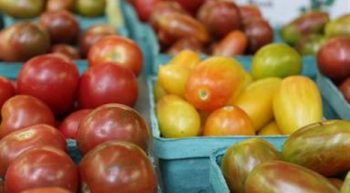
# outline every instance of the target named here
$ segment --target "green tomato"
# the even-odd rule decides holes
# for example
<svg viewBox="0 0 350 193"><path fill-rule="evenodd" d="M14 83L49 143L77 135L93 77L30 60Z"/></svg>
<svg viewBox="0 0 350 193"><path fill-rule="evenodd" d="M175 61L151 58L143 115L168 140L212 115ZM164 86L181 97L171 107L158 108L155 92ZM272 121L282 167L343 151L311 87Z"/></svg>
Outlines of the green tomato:
<svg viewBox="0 0 350 193"><path fill-rule="evenodd" d="M302 59L299 53L293 48L285 44L276 43L270 44L265 46L258 51L253 58L252 65L252 74L255 79L261 79L269 77L277 77L284 78L288 76L300 74L302 69Z"/></svg>
<svg viewBox="0 0 350 193"><path fill-rule="evenodd" d="M93 17L103 15L105 11L106 4L106 0L76 0L75 8L78 13L79 14L83 16L89 17Z"/></svg>
<svg viewBox="0 0 350 193"><path fill-rule="evenodd" d="M45 5L46 0L0 0L0 13L1 11L13 17L20 18L29 18L39 16L43 10Z"/></svg>

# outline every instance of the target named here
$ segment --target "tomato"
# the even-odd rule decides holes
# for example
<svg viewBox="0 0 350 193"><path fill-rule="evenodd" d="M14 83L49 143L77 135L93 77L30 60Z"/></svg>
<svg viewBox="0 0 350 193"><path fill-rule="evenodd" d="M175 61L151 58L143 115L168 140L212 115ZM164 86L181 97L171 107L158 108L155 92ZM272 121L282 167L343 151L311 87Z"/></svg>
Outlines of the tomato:
<svg viewBox="0 0 350 193"><path fill-rule="evenodd" d="M141 21L147 21L149 20L154 9L154 8L158 2L162 2L162 0L134 0L134 6L137 13Z"/></svg>
<svg viewBox="0 0 350 193"><path fill-rule="evenodd" d="M255 135L255 130L251 121L247 114L239 108L234 106L225 106L214 111L210 114L205 123L203 135L206 136L220 136L241 135Z"/></svg>
<svg viewBox="0 0 350 193"><path fill-rule="evenodd" d="M93 111L81 121L77 134L77 142L80 152L84 154L98 145L106 141L111 140L117 140L128 141L134 143L142 148L146 151L148 150L148 145L150 138L150 131L144 118L135 110L127 106L119 104L108 104L101 106Z"/></svg>
<svg viewBox="0 0 350 193"><path fill-rule="evenodd" d="M76 60L81 58L78 49L74 47L67 44L57 44L51 47L51 53L57 54L61 54L71 60Z"/></svg>
<svg viewBox="0 0 350 193"><path fill-rule="evenodd" d="M157 24L158 24L160 30L163 30L165 34L176 40L184 38L187 38L192 37L196 39L202 43L208 43L210 38L208 32L204 25L199 21L191 17L191 16L176 12L170 12L172 13L165 14L160 18L159 19Z"/></svg>
<svg viewBox="0 0 350 193"><path fill-rule="evenodd" d="M272 121L261 129L259 130L258 135L283 135L282 131L278 128L278 126L275 121Z"/></svg>
<svg viewBox="0 0 350 193"><path fill-rule="evenodd" d="M153 92L154 92L155 101L159 101L163 96L167 95L166 91L164 89L160 84L159 81L156 81L154 84L154 88Z"/></svg>
<svg viewBox="0 0 350 193"><path fill-rule="evenodd" d="M192 71L188 68L183 66L177 65L161 65L163 66L159 66L159 70L158 79L161 85L165 90L166 92L170 94L174 94L179 96L183 96L184 95L185 87L186 83L191 72Z"/></svg>
<svg viewBox="0 0 350 193"><path fill-rule="evenodd" d="M47 187L45 188L35 188L23 191L20 193L74 193L66 189L57 187Z"/></svg>
<svg viewBox="0 0 350 193"><path fill-rule="evenodd" d="M93 25L86 30L80 38L80 45L81 53L84 57L87 56L88 53L91 47L95 44L103 37L109 35L113 35L118 33L116 31L112 26L104 24L100 24L98 25Z"/></svg>
<svg viewBox="0 0 350 193"><path fill-rule="evenodd" d="M81 80L79 85L78 96L78 103L81 108L95 108L101 105L109 103L119 103L124 104L130 106L134 105L138 97L138 85L137 80L135 76L130 70L119 65L115 65L114 63L104 63L106 64L101 64L91 67L82 75Z"/></svg>
<svg viewBox="0 0 350 193"><path fill-rule="evenodd" d="M46 6L46 10L49 11L57 11L66 10L70 11L73 10L74 6L74 0L47 0Z"/></svg>
<svg viewBox="0 0 350 193"><path fill-rule="evenodd" d="M185 10L181 7L179 3L172 1L159 1L154 7L152 11L151 15L149 19L149 22L157 31L158 27L158 21L165 15L172 12L176 12L186 14Z"/></svg>
<svg viewBox="0 0 350 193"><path fill-rule="evenodd" d="M194 16L195 14L200 7L205 1L206 0L189 0L191 1L185 0L173 0L171 1L175 1L177 2L185 9L189 12L193 14Z"/></svg>
<svg viewBox="0 0 350 193"><path fill-rule="evenodd" d="M93 110L91 109L84 109L82 110L76 111L72 113L64 119L62 123L60 124L59 129L65 137L65 138L70 139L76 139L77 131L80 123L82 119L83 119Z"/></svg>
<svg viewBox="0 0 350 193"><path fill-rule="evenodd" d="M34 17L40 15L40 14L44 8L45 4L45 0L14 0L16 1L10 0L1 0L0 3L1 7L1 11L5 13L14 17L23 18L29 18Z"/></svg>
<svg viewBox="0 0 350 193"><path fill-rule="evenodd" d="M193 38L184 38L176 41L167 51L167 53L171 55L175 55L179 53L184 50L190 50L201 53L202 52L204 52L203 44L196 39L192 37Z"/></svg>
<svg viewBox="0 0 350 193"><path fill-rule="evenodd" d="M329 77L335 81L340 82L344 81L346 78L350 76L350 37L334 37L327 41L320 49L317 54L317 61L320 72Z"/></svg>
<svg viewBox="0 0 350 193"><path fill-rule="evenodd" d="M330 183L332 184L340 191L342 187L344 182L342 180L335 178L327 178Z"/></svg>
<svg viewBox="0 0 350 193"><path fill-rule="evenodd" d="M157 117L160 131L163 137L170 138L177 138L197 136L201 132L200 123L200 116L196 109L190 104L181 98L175 95L168 95L161 98L157 105Z"/></svg>
<svg viewBox="0 0 350 193"><path fill-rule="evenodd" d="M79 14L84 16L91 17L99 16L104 14L107 2L107 0L75 0L75 9Z"/></svg>
<svg viewBox="0 0 350 193"><path fill-rule="evenodd" d="M250 20L259 19L263 18L260 9L255 5L249 4L247 5L241 5L238 7L240 12L241 17L243 21L243 23L248 22Z"/></svg>
<svg viewBox="0 0 350 193"><path fill-rule="evenodd" d="M5 102L1 110L1 115L2 119L0 129L0 138L2 138L8 134L16 130L33 125L42 123L54 126L55 122L55 119L53 114L49 107L44 103L40 100L34 97L26 95L16 95Z"/></svg>
<svg viewBox="0 0 350 193"><path fill-rule="evenodd" d="M348 78L343 82L339 88L340 88L340 90L344 96L344 97L348 102L349 104L350 102L350 77Z"/></svg>
<svg viewBox="0 0 350 193"><path fill-rule="evenodd" d="M50 38L47 30L36 24L28 22L18 22L0 32L0 59L7 61L25 61L29 59L34 56L46 53L49 49L50 45Z"/></svg>
<svg viewBox="0 0 350 193"><path fill-rule="evenodd" d="M187 68L192 69L201 62L201 59L199 53L195 52L192 50L183 50L180 52L174 57L169 61L169 64L177 65L182 66Z"/></svg>
<svg viewBox="0 0 350 193"><path fill-rule="evenodd" d="M234 31L232 32L231 32L222 39L214 48L214 55L229 56L243 55L246 49L248 44L248 40L246 36L243 32L239 31Z"/></svg>
<svg viewBox="0 0 350 193"><path fill-rule="evenodd" d="M30 126L13 132L6 136L0 140L0 176L4 176L9 164L19 156L25 152L33 148L43 146L49 146L57 148L63 150L61 151L66 151L66 142L62 134L55 128L51 126L43 124L39 124Z"/></svg>
<svg viewBox="0 0 350 193"><path fill-rule="evenodd" d="M273 40L273 30L271 26L266 20L262 19L256 19L254 20L249 20L249 22L246 22L244 27L244 31L246 35L248 38L248 50L250 53L254 53L260 49L262 47L272 42Z"/></svg>
<svg viewBox="0 0 350 193"><path fill-rule="evenodd" d="M22 191L34 188L45 187L59 187L64 188L72 192L76 192L78 188L78 170L74 163L68 155L64 152L58 149L47 146L36 148L30 150L18 157L18 158L11 162L5 176L5 192L18 193Z"/></svg>
<svg viewBox="0 0 350 193"><path fill-rule="evenodd" d="M79 80L79 73L77 68L75 64L69 61L51 54L48 54L35 57L26 62L20 71L18 77L17 81L18 87L18 92L21 94L26 94L34 96L40 99L46 103L52 110L56 114L62 114L66 112L73 104L78 86Z"/></svg>
<svg viewBox="0 0 350 193"><path fill-rule="evenodd" d="M4 77L0 76L0 108L2 108L3 104L10 98L15 95L15 88L11 81Z"/></svg>
<svg viewBox="0 0 350 193"><path fill-rule="evenodd" d="M198 12L197 16L199 20L204 24L209 31L214 37L219 38L226 36L229 32L241 29L241 18L238 6L234 2L220 1L208 1L201 6Z"/></svg>
<svg viewBox="0 0 350 193"><path fill-rule="evenodd" d="M186 84L185 93L185 98L197 108L201 110L212 111L225 105L229 101L230 97L236 93L239 89L243 83L245 78L245 73L243 67L235 59L227 57L220 57L212 57L204 61L196 66L193 70Z"/></svg>
<svg viewBox="0 0 350 193"><path fill-rule="evenodd" d="M50 12L46 12L41 15L40 18L40 24L46 28L48 29L52 43L74 43L78 37L80 30L79 24L76 18L69 12L65 10L61 10L61 11Z"/></svg>
<svg viewBox="0 0 350 193"><path fill-rule="evenodd" d="M125 193L134 193L138 192L147 193L155 193L157 190L157 184L156 175L152 165L147 156L140 148L133 144L125 142L109 141L98 146L84 156L79 166L80 175L82 179L83 189L87 190L87 192L106 193L116 192L117 189Z"/></svg>
<svg viewBox="0 0 350 193"><path fill-rule="evenodd" d="M92 66L105 63L107 62L111 62L116 64L130 69L137 76L139 75L142 69L143 63L143 57L142 52L140 48L134 41L124 37L116 35L112 35L101 38L102 39L92 46L88 54L88 58L89 66Z"/></svg>

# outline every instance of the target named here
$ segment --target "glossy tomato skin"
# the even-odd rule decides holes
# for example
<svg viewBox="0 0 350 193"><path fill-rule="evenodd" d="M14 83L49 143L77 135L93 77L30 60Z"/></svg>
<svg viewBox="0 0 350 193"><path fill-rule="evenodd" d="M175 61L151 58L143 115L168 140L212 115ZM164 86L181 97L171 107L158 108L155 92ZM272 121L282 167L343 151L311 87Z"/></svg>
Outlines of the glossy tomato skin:
<svg viewBox="0 0 350 193"><path fill-rule="evenodd" d="M29 59L34 56L46 53L49 49L50 45L50 39L48 31L44 28L36 24L28 22L19 22L7 28L0 32L0 59L7 61L25 61Z"/></svg>
<svg viewBox="0 0 350 193"><path fill-rule="evenodd" d="M241 29L241 18L238 6L234 2L222 1L208 1L201 6L198 12L198 18L206 27L213 36L219 38L226 36L229 32Z"/></svg>
<svg viewBox="0 0 350 193"><path fill-rule="evenodd" d="M133 106L137 100L138 94L138 85L137 80L134 74L128 69L113 63L106 63L90 67L82 76L79 86L78 97L78 103L81 108L95 108L101 105L109 103L119 103L124 104L129 106Z"/></svg>
<svg viewBox="0 0 350 193"><path fill-rule="evenodd" d="M88 58L89 66L92 66L109 62L114 63L130 69L137 76L139 75L142 69L143 63L143 57L142 52L139 46L133 41L127 38L121 36L115 35L111 35L101 38L96 44L92 46L88 54Z"/></svg>
<svg viewBox="0 0 350 193"><path fill-rule="evenodd" d="M162 2L158 2L154 7L152 13L150 17L149 22L157 31L158 27L158 22L161 18L163 16L169 13L176 12L184 14L186 14L185 10L182 8L180 4L174 1L160 1Z"/></svg>
<svg viewBox="0 0 350 193"><path fill-rule="evenodd" d="M112 26L108 25L103 24L99 25L94 25L88 28L83 34L80 39L80 44L81 54L85 57L86 57L91 47L95 44L103 37L109 35L113 35L118 33L116 31Z"/></svg>
<svg viewBox="0 0 350 193"><path fill-rule="evenodd" d="M56 54L61 54L66 57L70 59L71 60L77 60L81 58L80 54L77 48L67 44L57 44L53 46L52 47L50 52Z"/></svg>
<svg viewBox="0 0 350 193"><path fill-rule="evenodd" d="M254 53L262 47L272 42L273 40L273 30L269 23L266 20L262 19L253 19L255 20L250 20L244 24L244 31L245 33L248 38L248 50L250 53Z"/></svg>
<svg viewBox="0 0 350 193"><path fill-rule="evenodd" d="M18 130L11 133L0 140L0 176L4 176L7 169L10 163L19 156L23 153L31 149L42 146L49 146L57 148L63 150L61 151L66 151L66 142L62 134L55 128L51 126L43 124L38 124Z"/></svg>
<svg viewBox="0 0 350 193"><path fill-rule="evenodd" d="M171 46L167 52L169 54L176 55L182 51L185 50L190 50L201 53L202 52L204 52L204 50L203 46L197 39L193 38L185 38L177 41Z"/></svg>
<svg viewBox="0 0 350 193"><path fill-rule="evenodd" d="M1 8L3 12L14 17L19 18L29 18L38 16L43 10L45 6L45 1L43 0L18 0L12 1L14 0L6 1L1 1Z"/></svg>
<svg viewBox="0 0 350 193"><path fill-rule="evenodd" d="M15 95L15 88L11 81L4 77L0 76L0 108L2 108L3 104L10 98Z"/></svg>
<svg viewBox="0 0 350 193"><path fill-rule="evenodd" d="M20 193L74 193L66 189L57 187L45 187L47 188L43 187L45 188L36 188L23 191Z"/></svg>
<svg viewBox="0 0 350 193"><path fill-rule="evenodd" d="M91 109L81 109L83 110L76 111L67 116L60 125L59 128L60 132L61 131L65 138L70 139L76 139L77 131L80 123L82 119L83 119L93 110Z"/></svg>
<svg viewBox="0 0 350 193"><path fill-rule="evenodd" d="M98 146L91 151L86 155L83 158L79 165L79 169L82 181L83 187L89 190L88 192L108 193L114 192L133 193L137 192L148 193L155 193L157 189L157 185L156 176L153 167L146 154L140 148L133 144L125 142L109 141ZM99 169L95 169L97 165Z"/></svg>
<svg viewBox="0 0 350 193"><path fill-rule="evenodd" d="M243 21L243 23L248 22L250 20L254 19L258 19L263 18L260 10L257 6L253 5L240 5L239 8L240 14Z"/></svg>
<svg viewBox="0 0 350 193"><path fill-rule="evenodd" d="M187 81L185 88L185 98L191 103L198 109L210 112L218 108L225 106L228 102L232 96L234 96L238 92L242 85L244 80L245 74L243 67L234 59L229 57L215 56L207 59L195 66Z"/></svg>
<svg viewBox="0 0 350 193"><path fill-rule="evenodd" d="M61 11L50 12L46 12L41 15L40 18L40 24L46 28L48 29L52 43L74 43L78 37L80 30L79 24L76 18L69 12L65 10L61 10Z"/></svg>
<svg viewBox="0 0 350 193"><path fill-rule="evenodd" d="M150 131L145 120L138 112L131 108L127 106L119 104L106 104L96 109L83 119L80 124L77 135L77 142L80 152L84 154L98 145L106 141L111 140L128 141L133 143L139 146L146 151L148 150L148 145L150 138Z"/></svg>
<svg viewBox="0 0 350 193"><path fill-rule="evenodd" d="M238 55L243 55L247 47L248 41L247 37L246 36L243 32L239 31L232 31L223 38L214 48L214 55L218 55L232 57Z"/></svg>
<svg viewBox="0 0 350 193"><path fill-rule="evenodd" d="M50 54L35 57L25 63L20 72L17 80L18 88L18 92L21 94L26 94L34 96L40 99L46 103L52 110L57 115L65 113L72 105L76 96L76 91L78 87L79 81L79 73L77 68L75 64L61 57Z"/></svg>
<svg viewBox="0 0 350 193"><path fill-rule="evenodd" d="M46 7L46 11L57 11L66 10L70 11L73 10L74 6L74 0L47 0Z"/></svg>
<svg viewBox="0 0 350 193"><path fill-rule="evenodd" d="M317 60L318 66L321 72L335 81L342 81L346 78L350 76L350 38L344 37L336 37L327 41L320 49L317 54Z"/></svg>
<svg viewBox="0 0 350 193"><path fill-rule="evenodd" d="M55 119L53 114L49 107L44 103L40 100L34 97L27 95L16 95L5 102L1 110L1 114L2 120L0 128L0 138L1 138L14 131L19 129L41 123L51 125L53 126L55 123Z"/></svg>
<svg viewBox="0 0 350 193"><path fill-rule="evenodd" d="M59 187L64 188L72 192L76 192L78 188L78 170L71 158L64 152L56 148L47 146L42 146L44 147L35 148L28 151L20 156L16 159L10 164L5 176L5 192L18 193L22 191L34 188L45 187Z"/></svg>
<svg viewBox="0 0 350 193"><path fill-rule="evenodd" d="M140 17L141 21L148 21L150 18L154 8L158 2L160 2L163 0L134 0L133 3L137 13L138 13L139 19Z"/></svg>

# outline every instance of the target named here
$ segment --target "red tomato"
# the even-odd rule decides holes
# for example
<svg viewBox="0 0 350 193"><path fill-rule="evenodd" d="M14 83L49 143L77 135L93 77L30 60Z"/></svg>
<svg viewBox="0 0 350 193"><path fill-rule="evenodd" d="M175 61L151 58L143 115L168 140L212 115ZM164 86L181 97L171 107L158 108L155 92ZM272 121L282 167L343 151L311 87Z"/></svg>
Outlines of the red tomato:
<svg viewBox="0 0 350 193"><path fill-rule="evenodd" d="M5 102L1 110L1 114L2 120L0 128L0 138L1 138L14 131L19 129L41 123L43 124L54 125L55 123L55 119L53 114L49 107L44 103L40 100L34 97L26 95L16 95Z"/></svg>
<svg viewBox="0 0 350 193"><path fill-rule="evenodd" d="M214 55L218 55L232 57L238 55L243 55L246 49L248 44L248 40L246 36L243 32L239 31L234 31L232 32L231 32L222 39L214 48Z"/></svg>
<svg viewBox="0 0 350 193"><path fill-rule="evenodd" d="M158 21L165 15L170 13L175 12L186 14L185 10L182 8L180 4L174 1L162 1L158 3L154 6L154 7L149 21L153 28L154 27L156 30L158 27Z"/></svg>
<svg viewBox="0 0 350 193"><path fill-rule="evenodd" d="M157 189L157 184L155 172L151 163L144 152L138 147L130 143L125 142L109 141L98 146L91 151L86 155L84 157L80 163L79 168L80 174L82 179L82 183L86 185L88 192L105 193L109 193L116 192L117 189L125 193L155 193Z"/></svg>
<svg viewBox="0 0 350 193"><path fill-rule="evenodd" d="M153 12L153 9L157 3L163 1L161 0L133 0L133 4L137 13L138 13L139 18L143 21L148 21L150 17L152 12Z"/></svg>
<svg viewBox="0 0 350 193"><path fill-rule="evenodd" d="M167 52L167 53L172 55L176 55L182 51L185 50L190 50L201 53L202 52L204 51L203 46L197 39L193 38L183 38L185 39L181 39L174 43L171 47Z"/></svg>
<svg viewBox="0 0 350 193"><path fill-rule="evenodd" d="M92 110L93 109L84 109L72 113L64 119L62 123L60 124L59 129L68 140L68 138L72 139L76 139L77 131L80 123L82 119L86 117Z"/></svg>
<svg viewBox="0 0 350 193"><path fill-rule="evenodd" d="M248 4L250 5L243 5L239 6L239 9L241 17L244 23L250 20L259 19L263 19L262 14L259 8L255 5Z"/></svg>
<svg viewBox="0 0 350 193"><path fill-rule="evenodd" d="M179 3L182 7L186 9L186 10L194 15L202 4L205 3L205 0L173 0L171 1L175 1Z"/></svg>
<svg viewBox="0 0 350 193"><path fill-rule="evenodd" d="M73 10L74 6L74 0L47 0L46 6L46 10L49 11L54 11L69 10L67 11Z"/></svg>
<svg viewBox="0 0 350 193"><path fill-rule="evenodd" d="M92 66L108 62L112 62L116 64L130 69L137 76L139 75L142 69L143 63L143 57L142 52L139 46L133 41L127 38L121 36L115 35L111 35L102 38L102 39L92 46L88 54L88 58L89 66Z"/></svg>
<svg viewBox="0 0 350 193"><path fill-rule="evenodd" d="M66 112L72 105L75 99L76 93L77 88L79 83L79 73L77 68L75 64L64 59L51 54L48 54L35 57L25 63L20 72L17 80L18 88L18 92L21 94L26 94L34 96L42 100L52 109L55 114L61 114Z"/></svg>
<svg viewBox="0 0 350 193"><path fill-rule="evenodd" d="M134 74L129 70L118 65L108 63L104 63L106 64L101 64L91 67L82 75L81 80L79 85L78 98L79 106L82 108L95 108L101 105L109 103L119 103L131 106L135 105L138 95L138 87L137 80Z"/></svg>
<svg viewBox="0 0 350 193"><path fill-rule="evenodd" d="M202 6L198 12L198 18L206 27L211 34L215 37L221 38L225 36L232 31L241 29L241 18L238 6L234 2L220 1L208 1Z"/></svg>
<svg viewBox="0 0 350 193"><path fill-rule="evenodd" d="M248 20L245 24L244 28L245 27L244 31L248 39L248 49L250 53L254 53L262 47L272 42L273 40L273 30L269 23L266 20L262 19L254 19L252 20Z"/></svg>
<svg viewBox="0 0 350 193"><path fill-rule="evenodd" d="M104 24L99 24L101 25L94 25L88 28L83 34L80 39L80 44L81 54L85 57L86 57L91 47L95 44L103 37L109 35L113 35L118 33L116 31L112 26Z"/></svg>
<svg viewBox="0 0 350 193"><path fill-rule="evenodd" d="M0 140L0 176L4 176L7 168L10 163L20 155L26 151L33 148L43 146L50 146L63 150L61 151L66 151L66 142L62 134L55 128L51 126L43 124L38 124L32 126L21 129L11 133Z"/></svg>
<svg viewBox="0 0 350 193"><path fill-rule="evenodd" d="M348 102L349 104L350 102L350 77L346 79L340 86L340 90L344 96L344 97Z"/></svg>
<svg viewBox="0 0 350 193"><path fill-rule="evenodd" d="M11 81L4 77L0 76L0 108L2 108L3 104L10 98L15 95L15 88Z"/></svg>
<svg viewBox="0 0 350 193"><path fill-rule="evenodd" d="M115 140L128 141L134 143L138 145L146 151L147 151L150 138L150 131L144 118L135 110L127 106L119 104L108 104L100 107L96 109L92 112L86 117L80 123L77 135L77 142L79 150L84 154L96 146L106 141L111 140Z"/></svg>
<svg viewBox="0 0 350 193"><path fill-rule="evenodd" d="M52 47L50 52L56 54L61 54L71 60L76 60L81 58L80 55L80 54L77 48L67 44L57 44L53 46Z"/></svg>
<svg viewBox="0 0 350 193"><path fill-rule="evenodd" d="M74 15L69 12L65 10L61 10L61 11L50 12L46 12L41 15L40 18L40 24L46 28L48 29L51 39L52 43L74 43L78 37L80 30L79 24L77 20L74 16Z"/></svg>
<svg viewBox="0 0 350 193"><path fill-rule="evenodd" d="M5 191L13 193L20 193L21 191L28 190L33 188L48 187L61 187L69 190L72 192L76 192L78 188L78 170L74 163L68 155L64 152L60 150L53 147L47 146L36 148L29 150L23 154L13 161L9 166L5 176Z"/></svg>
<svg viewBox="0 0 350 193"><path fill-rule="evenodd" d="M28 190L23 191L20 193L74 193L70 191L69 190L57 187L48 187L46 188L36 188Z"/></svg>

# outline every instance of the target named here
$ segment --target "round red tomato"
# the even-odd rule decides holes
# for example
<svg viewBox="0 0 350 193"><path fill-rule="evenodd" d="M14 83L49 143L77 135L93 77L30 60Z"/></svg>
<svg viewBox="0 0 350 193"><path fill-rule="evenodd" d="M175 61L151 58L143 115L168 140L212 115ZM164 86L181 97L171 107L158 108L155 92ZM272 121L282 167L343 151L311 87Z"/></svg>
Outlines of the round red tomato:
<svg viewBox="0 0 350 193"><path fill-rule="evenodd" d="M135 76L130 70L120 66L108 63L92 66L82 75L81 80L79 85L78 98L79 106L82 108L95 108L101 105L109 103L119 103L127 105L132 106L134 105L138 96L138 87L137 80Z"/></svg>
<svg viewBox="0 0 350 193"><path fill-rule="evenodd" d="M20 193L21 191L28 190L33 188L46 187L61 187L69 190L73 192L76 192L78 188L78 170L74 163L68 155L64 152L60 150L53 147L45 146L43 147L35 148L28 151L20 156L12 162L9 166L5 176L5 191L13 193Z"/></svg>
<svg viewBox="0 0 350 193"><path fill-rule="evenodd" d="M109 140L113 140L128 141L138 145L146 151L147 151L150 138L150 132L146 122L142 116L138 112L131 108L127 106L119 104L108 104L102 106L98 108L93 111L81 121L78 131L77 136L77 142L79 150L84 154L96 146L104 142Z"/></svg>
<svg viewBox="0 0 350 193"><path fill-rule="evenodd" d="M96 43L103 37L109 35L113 35L117 33L115 29L111 26L109 25L104 24L100 25L94 25L88 28L83 34L80 39L80 47L82 55L85 57L88 53L91 47Z"/></svg>
<svg viewBox="0 0 350 193"><path fill-rule="evenodd" d="M1 115L2 119L0 127L0 138L1 138L14 131L19 129L41 123L43 124L54 125L55 123L55 119L53 114L49 107L44 103L40 100L34 97L26 95L16 95L5 102L1 110Z"/></svg>
<svg viewBox="0 0 350 193"><path fill-rule="evenodd" d="M152 13L154 8L157 3L163 1L161 0L133 0L133 4L137 13L138 13L139 18L143 21L148 21Z"/></svg>
<svg viewBox="0 0 350 193"><path fill-rule="evenodd" d="M80 27L78 22L74 15L69 12L65 10L60 10L62 11L47 12L43 13L40 17L40 24L46 28L48 29L52 43L74 43L78 37L80 31Z"/></svg>
<svg viewBox="0 0 350 193"><path fill-rule="evenodd" d="M137 76L139 75L142 69L143 63L143 57L142 52L139 46L133 41L127 38L121 36L115 35L111 35L102 38L102 39L92 46L88 54L88 58L89 66L92 66L109 62L114 63L130 69Z"/></svg>
<svg viewBox="0 0 350 193"><path fill-rule="evenodd" d="M78 87L79 81L79 73L77 68L75 64L61 57L50 54L35 57L25 63L20 72L17 80L18 88L18 92L21 94L26 94L34 96L40 99L46 103L52 110L56 114L61 114L66 112L73 104L76 95L76 91Z"/></svg>
<svg viewBox="0 0 350 193"><path fill-rule="evenodd" d="M43 124L38 124L32 126L21 129L11 133L0 140L0 176L4 176L7 168L10 163L20 155L26 151L33 148L43 146L50 146L63 150L61 151L66 151L66 142L62 134L55 128L51 126Z"/></svg>
<svg viewBox="0 0 350 193"><path fill-rule="evenodd" d="M2 108L3 104L10 98L15 95L15 88L11 81L4 77L0 76L0 108Z"/></svg>
<svg viewBox="0 0 350 193"><path fill-rule="evenodd" d="M92 110L90 109L84 109L72 113L64 119L62 123L60 124L59 129L68 140L68 138L72 139L76 139L77 131L80 123L82 119L86 117Z"/></svg>
<svg viewBox="0 0 350 193"><path fill-rule="evenodd" d="M123 193L155 193L157 189L157 184L155 172L151 163L144 152L138 147L130 143L124 142L109 141L98 146L91 151L84 157L80 163L79 168L80 173L84 186L89 192L106 193L116 192L116 190L122 190Z"/></svg>
<svg viewBox="0 0 350 193"><path fill-rule="evenodd" d="M66 189L57 187L48 187L46 188L36 188L28 190L23 191L20 193L74 193Z"/></svg>

